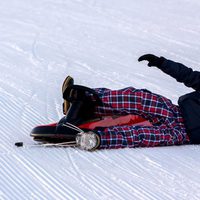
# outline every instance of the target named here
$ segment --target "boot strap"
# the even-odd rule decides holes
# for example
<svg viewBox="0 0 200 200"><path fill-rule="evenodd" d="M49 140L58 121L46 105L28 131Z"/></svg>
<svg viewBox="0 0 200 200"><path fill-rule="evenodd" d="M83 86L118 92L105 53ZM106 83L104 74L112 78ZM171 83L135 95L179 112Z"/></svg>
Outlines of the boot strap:
<svg viewBox="0 0 200 200"><path fill-rule="evenodd" d="M71 85L73 86L69 86L65 92L63 94L63 98L68 101L71 102L79 100L80 101L88 100L88 96L86 95L86 91L88 94L92 94L94 98L97 105L102 105L102 102L95 90L84 86L78 85Z"/></svg>

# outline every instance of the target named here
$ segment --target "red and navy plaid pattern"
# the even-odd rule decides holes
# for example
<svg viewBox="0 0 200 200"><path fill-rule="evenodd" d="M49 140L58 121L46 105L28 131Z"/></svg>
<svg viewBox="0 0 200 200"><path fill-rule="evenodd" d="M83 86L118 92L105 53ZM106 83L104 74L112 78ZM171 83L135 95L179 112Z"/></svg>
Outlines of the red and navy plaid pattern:
<svg viewBox="0 0 200 200"><path fill-rule="evenodd" d="M100 148L113 148L136 147L151 147L156 146L175 145L188 143L188 139L180 110L178 106L172 104L170 100L160 95L151 92L145 89L136 89L132 87L129 87L124 89L118 90L112 90L104 88L95 89L101 99L104 105L96 107L95 113L97 117L103 116L120 115L126 115L130 114L139 115L144 118L150 121L154 126L120 126L115 126L97 130L98 134L99 134L101 139L101 143Z"/></svg>

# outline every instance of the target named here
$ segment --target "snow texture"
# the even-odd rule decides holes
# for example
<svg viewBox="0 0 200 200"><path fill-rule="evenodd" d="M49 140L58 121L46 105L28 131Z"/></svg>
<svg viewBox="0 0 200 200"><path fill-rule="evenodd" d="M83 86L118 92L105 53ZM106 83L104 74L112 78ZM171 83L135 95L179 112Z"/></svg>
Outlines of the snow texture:
<svg viewBox="0 0 200 200"><path fill-rule="evenodd" d="M8 0L0 2L0 143L0 199L49 199L116 199L157 200L161 199L168 200L200 200L200 149L198 145L112 150L102 150L91 153L72 148L48 148L27 146L35 143L29 135L32 128L37 125L58 121L62 116L62 108L61 83L68 74L74 77L76 84L81 84L91 87L106 87L114 89L118 89L129 86L140 88L145 88L170 98L175 104L179 96L191 90L178 83L174 80L157 69L147 67L145 62L141 63L137 62L138 57L145 53L151 53L181 62L195 69L200 71L200 0L194 0L122 0L35 0L31 1L23 0ZM14 147L14 143L22 140L27 145L23 148Z"/></svg>

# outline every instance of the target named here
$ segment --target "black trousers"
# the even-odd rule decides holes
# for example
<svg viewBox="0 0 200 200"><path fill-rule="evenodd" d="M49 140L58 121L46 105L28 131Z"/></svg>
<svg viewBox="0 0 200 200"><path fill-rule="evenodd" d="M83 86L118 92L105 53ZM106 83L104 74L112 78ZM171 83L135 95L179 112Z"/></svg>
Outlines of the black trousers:
<svg viewBox="0 0 200 200"><path fill-rule="evenodd" d="M188 135L189 135L191 145L192 144L200 144L200 92L195 91L195 92L190 93L182 96L180 97L178 103L182 112L184 119L184 121Z"/></svg>

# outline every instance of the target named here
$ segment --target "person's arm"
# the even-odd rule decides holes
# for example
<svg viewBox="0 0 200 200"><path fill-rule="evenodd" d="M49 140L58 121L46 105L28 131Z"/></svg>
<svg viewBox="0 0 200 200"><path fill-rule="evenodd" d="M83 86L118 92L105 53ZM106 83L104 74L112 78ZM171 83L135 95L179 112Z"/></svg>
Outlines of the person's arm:
<svg viewBox="0 0 200 200"><path fill-rule="evenodd" d="M138 60L138 61L142 61L145 60L149 62L148 65L149 66L155 66L162 70L165 73L176 79L179 82L183 83L188 87L190 87L197 91L200 91L200 72L196 71L194 71L190 68L189 68L184 65L180 63L175 62L170 60L168 60L163 57L158 57L154 55L150 54L148 54L141 56Z"/></svg>

